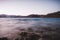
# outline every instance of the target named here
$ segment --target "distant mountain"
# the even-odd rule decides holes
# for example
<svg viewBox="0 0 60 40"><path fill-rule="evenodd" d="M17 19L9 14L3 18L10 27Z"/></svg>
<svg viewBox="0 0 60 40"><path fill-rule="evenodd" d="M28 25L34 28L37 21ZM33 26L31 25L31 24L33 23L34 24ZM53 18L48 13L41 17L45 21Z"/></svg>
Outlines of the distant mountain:
<svg viewBox="0 0 60 40"><path fill-rule="evenodd" d="M14 15L8 15L2 14L1 13L0 18L60 18L60 11L57 12L51 13L50 13L46 15L41 15L33 14L26 16Z"/></svg>
<svg viewBox="0 0 60 40"><path fill-rule="evenodd" d="M44 17L48 17L49 19L49 17L54 18L60 18L60 11L52 13L50 13L44 16Z"/></svg>
<svg viewBox="0 0 60 40"><path fill-rule="evenodd" d="M40 15L35 14L32 14L27 16L28 17L40 18Z"/></svg>
<svg viewBox="0 0 60 40"><path fill-rule="evenodd" d="M31 17L40 18L60 18L60 11L52 13L50 13L46 15L40 15L32 14L27 17Z"/></svg>

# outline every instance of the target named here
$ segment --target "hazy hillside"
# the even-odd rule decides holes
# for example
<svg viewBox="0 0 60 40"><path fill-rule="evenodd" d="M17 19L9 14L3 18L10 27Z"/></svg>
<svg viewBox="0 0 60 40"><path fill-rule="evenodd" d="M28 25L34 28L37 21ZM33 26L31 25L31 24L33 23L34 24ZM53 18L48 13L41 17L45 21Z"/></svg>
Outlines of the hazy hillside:
<svg viewBox="0 0 60 40"><path fill-rule="evenodd" d="M60 18L60 11L57 12L49 13L46 15L41 15L33 14L26 16L14 15L6 15L4 14L0 15L0 18Z"/></svg>
<svg viewBox="0 0 60 40"><path fill-rule="evenodd" d="M57 12L51 13L50 13L45 16L46 17L58 18L60 18L60 11Z"/></svg>

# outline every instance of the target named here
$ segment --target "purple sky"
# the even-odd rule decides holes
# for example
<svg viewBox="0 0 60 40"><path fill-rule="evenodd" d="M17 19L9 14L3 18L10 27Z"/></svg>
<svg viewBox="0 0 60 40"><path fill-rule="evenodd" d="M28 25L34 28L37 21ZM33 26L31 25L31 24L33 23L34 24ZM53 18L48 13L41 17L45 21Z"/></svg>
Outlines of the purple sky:
<svg viewBox="0 0 60 40"><path fill-rule="evenodd" d="M60 6L59 8L60 4L60 1L58 0L0 0L0 14L4 14L13 15L22 15L26 16L24 15L35 14L44 15L50 13L58 11L60 11Z"/></svg>

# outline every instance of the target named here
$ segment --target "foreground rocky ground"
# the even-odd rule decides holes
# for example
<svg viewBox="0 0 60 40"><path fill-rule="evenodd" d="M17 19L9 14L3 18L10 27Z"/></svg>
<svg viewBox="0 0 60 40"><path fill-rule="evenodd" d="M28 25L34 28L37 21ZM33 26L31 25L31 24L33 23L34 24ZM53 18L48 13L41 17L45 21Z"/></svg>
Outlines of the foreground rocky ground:
<svg viewBox="0 0 60 40"><path fill-rule="evenodd" d="M9 39L11 38L5 37L0 38L0 40L60 40L60 31L53 30L49 30L39 31L33 31L33 30L29 28L28 31L24 31L24 29L21 29L21 32L18 33L16 37Z"/></svg>

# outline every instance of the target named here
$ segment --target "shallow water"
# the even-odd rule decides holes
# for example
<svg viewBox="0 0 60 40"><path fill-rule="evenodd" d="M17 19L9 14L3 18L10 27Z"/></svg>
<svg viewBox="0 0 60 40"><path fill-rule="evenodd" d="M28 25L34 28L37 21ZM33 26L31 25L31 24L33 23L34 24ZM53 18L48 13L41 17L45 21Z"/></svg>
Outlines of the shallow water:
<svg viewBox="0 0 60 40"><path fill-rule="evenodd" d="M18 30L21 29L25 29L32 28L34 30L41 30L43 26L44 27L52 27L50 28L54 29L58 27L60 28L60 18L0 18L0 37L11 36L11 34L14 34L20 31ZM14 36L15 35L13 35L13 36Z"/></svg>

